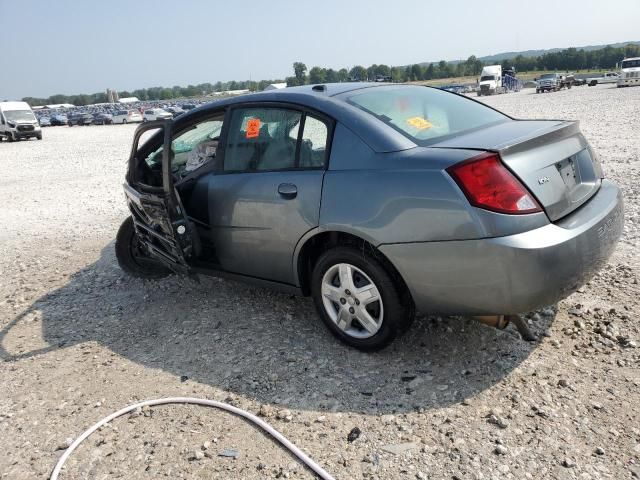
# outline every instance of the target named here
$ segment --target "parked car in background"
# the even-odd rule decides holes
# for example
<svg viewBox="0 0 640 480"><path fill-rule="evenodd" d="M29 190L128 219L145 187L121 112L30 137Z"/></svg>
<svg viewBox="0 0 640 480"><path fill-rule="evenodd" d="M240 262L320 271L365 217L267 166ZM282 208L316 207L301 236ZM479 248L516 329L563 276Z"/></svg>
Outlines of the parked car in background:
<svg viewBox="0 0 640 480"><path fill-rule="evenodd" d="M70 128L75 125L80 126L85 126L93 124L93 115L89 113L81 112L71 113L68 117L68 121L67 123Z"/></svg>
<svg viewBox="0 0 640 480"><path fill-rule="evenodd" d="M46 127L51 126L51 118L47 116L42 116L38 118L38 121L41 127Z"/></svg>
<svg viewBox="0 0 640 480"><path fill-rule="evenodd" d="M173 118L173 114L161 108L152 108L144 111L143 117L144 121L149 121L165 119L169 119Z"/></svg>
<svg viewBox="0 0 640 480"><path fill-rule="evenodd" d="M182 109L186 111L193 109L194 109L198 106L197 105L190 103L186 103L182 105Z"/></svg>
<svg viewBox="0 0 640 480"><path fill-rule="evenodd" d="M41 128L31 108L26 102L18 101L9 101L7 102L0 102L0 137L10 141L14 141L26 138L33 138L42 139L42 135Z"/></svg>
<svg viewBox="0 0 640 480"><path fill-rule="evenodd" d="M554 91L558 91L564 88L570 89L573 85L574 79L573 75L557 73L549 73L541 76L537 81L536 93L541 93Z"/></svg>
<svg viewBox="0 0 640 480"><path fill-rule="evenodd" d="M171 120L158 121L137 127L124 188L131 215L122 225L116 237L116 256L123 270L138 277L160 277L173 272L218 275L247 280L313 297L318 313L329 330L342 341L361 350L379 350L409 328L416 310L432 314L492 316L521 314L554 303L579 288L603 266L613 251L623 229L623 199L618 187L604 178L598 157L581 132L578 122L557 120L516 120L469 98L429 87L375 83L344 83L296 87L220 100ZM156 130L152 136L140 145L144 133Z"/></svg>
<svg viewBox="0 0 640 480"><path fill-rule="evenodd" d="M113 122L113 118L112 114L104 112L100 112L93 115L93 123L96 124L103 125L112 124Z"/></svg>
<svg viewBox="0 0 640 480"><path fill-rule="evenodd" d="M453 84L451 85L441 86L440 88L447 91L455 93L460 94L466 93L467 89L465 86L457 84Z"/></svg>
<svg viewBox="0 0 640 480"><path fill-rule="evenodd" d="M67 125L68 123L68 119L66 115L60 113L56 113L51 116L51 125L54 126L58 126Z"/></svg>
<svg viewBox="0 0 640 480"><path fill-rule="evenodd" d="M166 107L166 111L172 114L173 118L174 118L181 114L185 112L185 110L180 107L176 106Z"/></svg>
<svg viewBox="0 0 640 480"><path fill-rule="evenodd" d="M135 110L117 110L112 116L112 123L116 124L139 123L143 121L143 118L139 111Z"/></svg>
<svg viewBox="0 0 640 480"><path fill-rule="evenodd" d="M605 74L599 77L591 77L586 80L588 86L594 86L598 84L604 84L617 83L620 78L619 74L615 72L606 72Z"/></svg>

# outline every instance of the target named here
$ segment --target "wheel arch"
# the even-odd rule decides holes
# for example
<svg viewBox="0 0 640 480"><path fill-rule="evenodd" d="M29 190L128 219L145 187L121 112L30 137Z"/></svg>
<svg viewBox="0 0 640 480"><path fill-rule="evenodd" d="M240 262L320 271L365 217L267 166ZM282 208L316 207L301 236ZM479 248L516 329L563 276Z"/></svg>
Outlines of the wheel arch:
<svg viewBox="0 0 640 480"><path fill-rule="evenodd" d="M337 228L329 230L316 228L303 236L296 247L293 261L295 281L304 295L308 296L311 292L310 280L313 267L320 256L329 249L338 246L351 246L372 255L381 262L398 283L405 295L413 302L411 294L403 278L392 262L375 246L372 239L359 233Z"/></svg>

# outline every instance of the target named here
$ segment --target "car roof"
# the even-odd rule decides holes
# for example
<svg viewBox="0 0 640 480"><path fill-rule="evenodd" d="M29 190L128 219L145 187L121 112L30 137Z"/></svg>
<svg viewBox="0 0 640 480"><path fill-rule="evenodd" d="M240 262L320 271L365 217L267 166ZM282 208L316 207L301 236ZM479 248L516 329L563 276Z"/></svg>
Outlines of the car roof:
<svg viewBox="0 0 640 480"><path fill-rule="evenodd" d="M333 118L348 128L362 139L376 152L387 152L403 150L416 147L416 144L397 131L381 122L372 115L348 103L342 95L360 89L399 87L410 88L409 86L398 84L366 82L350 82L346 83L330 83L318 85L308 85L241 95L207 103L180 116L178 121L180 124L191 121L194 117L202 116L214 110L228 106L246 103L290 103L316 110Z"/></svg>
<svg viewBox="0 0 640 480"><path fill-rule="evenodd" d="M293 87L288 87L285 89L272 90L269 92L278 93L284 93L291 92L312 94L323 93L328 96L334 96L360 89L377 87L382 86L378 83L370 82L344 82L340 83L331 83L299 86ZM324 87L324 91L320 89Z"/></svg>

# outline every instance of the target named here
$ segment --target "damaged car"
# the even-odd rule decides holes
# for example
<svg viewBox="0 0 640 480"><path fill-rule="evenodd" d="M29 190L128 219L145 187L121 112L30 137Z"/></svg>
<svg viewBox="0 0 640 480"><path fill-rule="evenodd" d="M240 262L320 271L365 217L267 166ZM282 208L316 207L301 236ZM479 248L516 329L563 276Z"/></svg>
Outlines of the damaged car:
<svg viewBox="0 0 640 480"><path fill-rule="evenodd" d="M503 319L549 305L569 295L592 277L612 253L623 228L623 203L620 189L604 177L598 157L573 120L517 120L472 99L431 87L374 83L345 83L296 87L225 99L189 111L176 119L152 121L140 126L135 133L124 189L131 214L117 233L116 252L120 266L129 274L144 278L159 278L172 273L218 275L312 297L322 321L335 336L352 347L369 351L383 348L409 328L417 311L431 314L476 316L503 325Z"/></svg>

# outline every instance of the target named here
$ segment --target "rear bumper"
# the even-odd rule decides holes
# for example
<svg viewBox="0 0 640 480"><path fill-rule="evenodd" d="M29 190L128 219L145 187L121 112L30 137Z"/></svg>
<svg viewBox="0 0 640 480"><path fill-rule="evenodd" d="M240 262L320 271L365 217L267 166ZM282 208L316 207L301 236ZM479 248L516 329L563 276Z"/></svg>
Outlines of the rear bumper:
<svg viewBox="0 0 640 480"><path fill-rule="evenodd" d="M511 236L472 240L381 245L380 249L396 267L408 286L418 309L427 313L479 315L524 313L556 302L572 293L591 278L607 262L622 232L624 216L622 195L617 186L605 180L597 194L575 212L555 223L523 233Z"/></svg>

